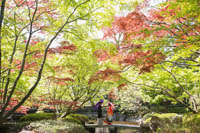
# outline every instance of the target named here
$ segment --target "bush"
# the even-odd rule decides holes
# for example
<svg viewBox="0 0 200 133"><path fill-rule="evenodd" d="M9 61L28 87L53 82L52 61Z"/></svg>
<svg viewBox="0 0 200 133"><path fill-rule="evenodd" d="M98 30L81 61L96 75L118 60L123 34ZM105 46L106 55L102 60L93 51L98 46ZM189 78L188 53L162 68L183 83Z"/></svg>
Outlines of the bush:
<svg viewBox="0 0 200 133"><path fill-rule="evenodd" d="M152 112L163 113L186 113L187 112L186 107L177 106L173 105L171 105L168 107L156 105L152 106L151 105L150 109Z"/></svg>
<svg viewBox="0 0 200 133"><path fill-rule="evenodd" d="M184 107L169 107L168 110L169 113L177 113L181 114L182 112L182 114L187 112L186 108Z"/></svg>
<svg viewBox="0 0 200 133"><path fill-rule="evenodd" d="M86 115L78 114L70 114L69 116L77 119L83 123L84 125L84 123L89 121L89 119Z"/></svg>
<svg viewBox="0 0 200 133"><path fill-rule="evenodd" d="M84 123L89 121L89 119L86 115L76 114L70 114L64 118L62 118L59 120L66 121L70 122L84 125Z"/></svg>
<svg viewBox="0 0 200 133"><path fill-rule="evenodd" d="M82 125L67 121L59 120L40 120L42 121L37 121L30 123L28 127L32 129L34 132L39 133L87 133L86 129L82 126Z"/></svg>
<svg viewBox="0 0 200 133"><path fill-rule="evenodd" d="M63 121L65 121L78 124L82 125L82 122L76 118L75 118L71 116L67 116L67 117L60 119Z"/></svg>
<svg viewBox="0 0 200 133"><path fill-rule="evenodd" d="M194 130L198 131L196 130L200 131L200 114L187 113L189 114L185 114L183 117L183 123L184 127L189 128L192 130Z"/></svg>
<svg viewBox="0 0 200 133"><path fill-rule="evenodd" d="M20 118L20 121L34 121L41 120L54 119L55 118L55 114L51 113L35 113L33 114L29 114L24 116Z"/></svg>

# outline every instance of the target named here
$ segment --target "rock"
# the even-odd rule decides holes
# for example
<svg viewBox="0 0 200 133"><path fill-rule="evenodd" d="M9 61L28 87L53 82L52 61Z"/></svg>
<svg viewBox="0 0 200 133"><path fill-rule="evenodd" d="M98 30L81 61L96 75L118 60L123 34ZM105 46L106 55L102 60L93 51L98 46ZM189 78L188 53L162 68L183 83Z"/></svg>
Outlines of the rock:
<svg viewBox="0 0 200 133"><path fill-rule="evenodd" d="M177 115L174 117L172 117L171 123L179 124L182 123L182 115Z"/></svg>
<svg viewBox="0 0 200 133"><path fill-rule="evenodd" d="M34 133L34 131L31 131L23 130L18 133Z"/></svg>
<svg viewBox="0 0 200 133"><path fill-rule="evenodd" d="M161 127L162 126L162 122L160 118L156 116L152 116L151 120L150 121L149 126L152 131L156 131L158 127Z"/></svg>

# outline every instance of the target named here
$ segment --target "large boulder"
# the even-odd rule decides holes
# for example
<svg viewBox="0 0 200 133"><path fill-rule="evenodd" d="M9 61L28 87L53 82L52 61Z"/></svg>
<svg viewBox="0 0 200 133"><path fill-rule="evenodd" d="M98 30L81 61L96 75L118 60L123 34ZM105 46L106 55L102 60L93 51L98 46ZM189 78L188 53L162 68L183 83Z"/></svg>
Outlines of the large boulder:
<svg viewBox="0 0 200 133"><path fill-rule="evenodd" d="M144 115L143 119L142 126L147 126L147 124L152 131L156 131L159 127L160 128L170 127L171 125L178 124L182 123L182 115L179 115L175 113L165 113L161 114L157 113L150 113L152 114L148 114Z"/></svg>
<svg viewBox="0 0 200 133"><path fill-rule="evenodd" d="M159 117L155 116L152 116L150 122L149 121L149 126L152 131L156 131L159 127L162 127L162 121Z"/></svg>

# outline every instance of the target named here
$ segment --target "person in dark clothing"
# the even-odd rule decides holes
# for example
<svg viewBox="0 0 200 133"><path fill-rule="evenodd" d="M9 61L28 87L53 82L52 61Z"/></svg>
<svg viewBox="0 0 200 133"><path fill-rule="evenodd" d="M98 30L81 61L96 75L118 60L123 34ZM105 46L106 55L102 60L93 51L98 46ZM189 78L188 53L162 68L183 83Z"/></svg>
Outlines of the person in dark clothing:
<svg viewBox="0 0 200 133"><path fill-rule="evenodd" d="M95 106L96 111L97 109L98 114L97 118L98 116L97 121L97 123L100 125L104 124L103 123L103 118L102 109L102 105L104 101L102 98Z"/></svg>
<svg viewBox="0 0 200 133"><path fill-rule="evenodd" d="M102 112L102 103L100 103L98 107L98 118L102 118L103 117Z"/></svg>
<svg viewBox="0 0 200 133"><path fill-rule="evenodd" d="M98 112L98 118L102 118L103 117L102 112L102 105L104 101L102 98L95 106L95 108Z"/></svg>

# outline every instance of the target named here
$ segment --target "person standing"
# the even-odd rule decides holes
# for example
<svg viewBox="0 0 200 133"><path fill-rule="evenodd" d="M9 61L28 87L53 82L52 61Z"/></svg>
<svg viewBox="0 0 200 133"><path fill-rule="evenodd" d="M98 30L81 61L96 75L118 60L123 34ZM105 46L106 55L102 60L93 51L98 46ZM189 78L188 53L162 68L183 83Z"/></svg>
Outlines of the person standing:
<svg viewBox="0 0 200 133"><path fill-rule="evenodd" d="M109 131L108 127L103 127L103 113L102 108L104 100L102 98L95 106L96 110L98 111L97 122L98 125L102 125L102 127L99 127L95 128L95 133L109 133Z"/></svg>
<svg viewBox="0 0 200 133"><path fill-rule="evenodd" d="M95 106L95 107L97 110L98 114L97 118L97 122L99 125L103 125L103 118L102 109L102 105L104 101L102 98Z"/></svg>
<svg viewBox="0 0 200 133"><path fill-rule="evenodd" d="M110 101L108 104L107 114L106 119L104 122L110 125L113 124L111 123L113 119L113 114L114 106Z"/></svg>

